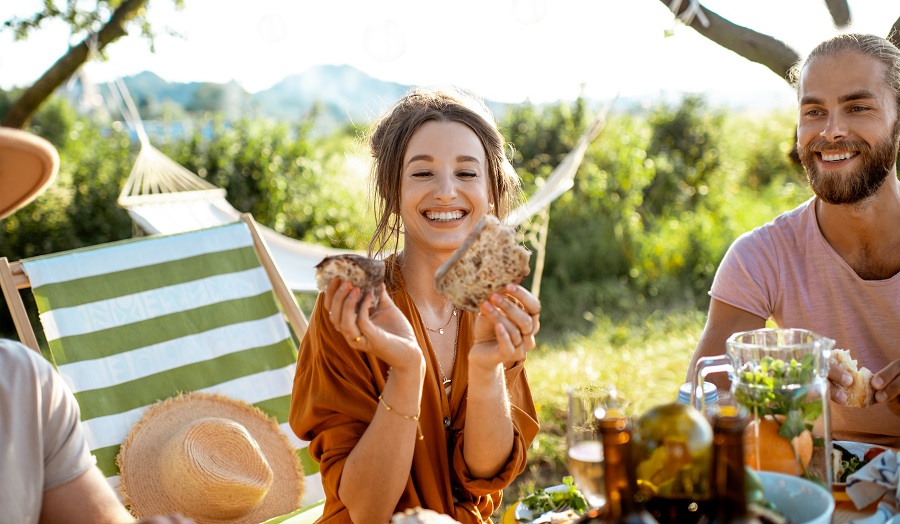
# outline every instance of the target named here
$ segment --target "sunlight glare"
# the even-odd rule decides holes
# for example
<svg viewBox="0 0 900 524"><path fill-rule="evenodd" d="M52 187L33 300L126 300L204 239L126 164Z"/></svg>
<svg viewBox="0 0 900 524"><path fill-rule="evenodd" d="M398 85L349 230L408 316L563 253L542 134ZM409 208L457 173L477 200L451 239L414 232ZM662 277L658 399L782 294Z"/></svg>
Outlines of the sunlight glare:
<svg viewBox="0 0 900 524"><path fill-rule="evenodd" d="M394 19L375 20L365 28L363 39L364 46L367 53L373 58L382 62L386 62L395 60L403 56L406 50L406 44L404 34L400 24Z"/></svg>

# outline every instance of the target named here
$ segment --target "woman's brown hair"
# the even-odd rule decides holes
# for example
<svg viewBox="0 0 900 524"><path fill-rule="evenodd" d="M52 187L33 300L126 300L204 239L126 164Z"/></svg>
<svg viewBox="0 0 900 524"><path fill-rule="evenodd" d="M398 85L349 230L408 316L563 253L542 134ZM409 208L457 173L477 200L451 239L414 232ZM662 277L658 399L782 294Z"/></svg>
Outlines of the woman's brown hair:
<svg viewBox="0 0 900 524"><path fill-rule="evenodd" d="M402 163L410 139L422 124L429 121L456 122L466 125L477 135L485 150L487 160L489 187L494 214L501 220L521 202L521 182L505 155L506 144L490 111L482 101L473 95L457 90L432 90L416 88L395 103L375 125L369 139L369 145L374 161L372 176L372 192L377 226L368 247L369 254L378 257L384 256L386 247L393 242L392 252L398 250L401 227L399 209Z"/></svg>

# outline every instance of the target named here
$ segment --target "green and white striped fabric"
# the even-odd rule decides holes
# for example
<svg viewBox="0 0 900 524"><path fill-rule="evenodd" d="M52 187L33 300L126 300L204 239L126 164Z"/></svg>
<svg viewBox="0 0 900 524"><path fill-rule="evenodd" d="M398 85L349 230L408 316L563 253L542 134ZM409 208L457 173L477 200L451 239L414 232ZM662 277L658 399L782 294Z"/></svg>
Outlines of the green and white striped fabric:
<svg viewBox="0 0 900 524"><path fill-rule="evenodd" d="M174 235L142 238L25 260L22 267L30 279L50 351L58 369L78 400L90 447L100 468L115 488L119 484L115 458L132 425L139 420L147 406L182 392L199 391L222 394L253 404L276 419L291 442L297 447L307 478L303 505L324 498L317 464L308 457L307 444L294 435L287 422L297 352L266 273L257 256L247 224L240 223Z"/></svg>

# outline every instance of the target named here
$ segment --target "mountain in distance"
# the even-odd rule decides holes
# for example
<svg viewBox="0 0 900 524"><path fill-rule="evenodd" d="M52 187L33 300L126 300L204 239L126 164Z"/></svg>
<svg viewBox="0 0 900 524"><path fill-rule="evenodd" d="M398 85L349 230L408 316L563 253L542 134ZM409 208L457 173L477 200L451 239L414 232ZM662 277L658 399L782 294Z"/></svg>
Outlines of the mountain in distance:
<svg viewBox="0 0 900 524"><path fill-rule="evenodd" d="M366 126L409 90L411 86L375 78L351 66L343 65L323 65L311 68L303 73L289 76L267 89L250 94L234 81L224 84L205 82L169 82L152 72L146 71L123 79L144 120L153 120L163 114L165 106L177 106L188 114L197 114L209 111L224 113L227 118L267 118L278 121L299 121L316 107L315 131L325 133L350 123L361 126ZM758 93L753 97L724 93L705 93L707 100L714 104L727 106L733 109L764 109L788 104L791 94ZM676 103L684 93L661 92L653 94L619 97L614 106L615 111L642 112L659 102ZM485 100L497 118L501 118L509 104ZM65 95L77 100L81 89L77 87L68 91ZM593 100L589 104L603 107L610 102ZM109 101L113 100L106 89L100 89Z"/></svg>
<svg viewBox="0 0 900 524"><path fill-rule="evenodd" d="M359 70L349 66L324 65L314 67L301 74L288 76L270 88L251 95L253 109L264 115L275 118L299 118L309 110L316 103L326 110L321 115L339 122L353 121L359 123L366 123L372 120L408 91L411 86L376 79Z"/></svg>
<svg viewBox="0 0 900 524"><path fill-rule="evenodd" d="M410 86L376 79L350 66L323 65L314 67L301 74L291 75L269 88L252 94L233 81L226 84L206 82L169 82L152 72L146 71L122 79L144 119L152 119L161 114L163 105L177 106L189 113L219 111L231 118L242 117L262 117L280 121L298 121L316 107L316 127L323 131L352 122L363 125L371 121L405 93ZM78 90L68 95L77 98Z"/></svg>

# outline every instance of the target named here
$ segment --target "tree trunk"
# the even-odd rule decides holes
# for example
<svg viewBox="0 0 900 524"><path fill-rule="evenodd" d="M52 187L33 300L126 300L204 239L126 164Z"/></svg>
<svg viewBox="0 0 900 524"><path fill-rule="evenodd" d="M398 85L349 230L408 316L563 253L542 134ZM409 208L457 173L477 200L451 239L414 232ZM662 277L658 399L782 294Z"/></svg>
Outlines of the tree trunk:
<svg viewBox="0 0 900 524"><path fill-rule="evenodd" d="M847 27L851 21L851 15L847 0L824 0L825 3L834 23L834 26L839 29Z"/></svg>
<svg viewBox="0 0 900 524"><path fill-rule="evenodd" d="M709 26L705 28L696 16L689 25L700 34L721 46L734 52L747 59L765 66L787 81L790 69L797 63L800 58L799 54L783 42L775 38L736 24L724 18L702 6L699 6L709 22ZM684 11L690 6L690 2L683 2L677 15ZM669 6L670 0L660 0L664 5Z"/></svg>
<svg viewBox="0 0 900 524"><path fill-rule="evenodd" d="M68 52L64 55L13 103L0 125L7 127L22 128L26 127L31 118L40 105L60 86L66 82L89 58L89 40L87 39L76 46L69 48ZM124 0L114 12L110 19L97 34L96 44L96 50L100 51L108 44L127 34L125 26L149 0Z"/></svg>

